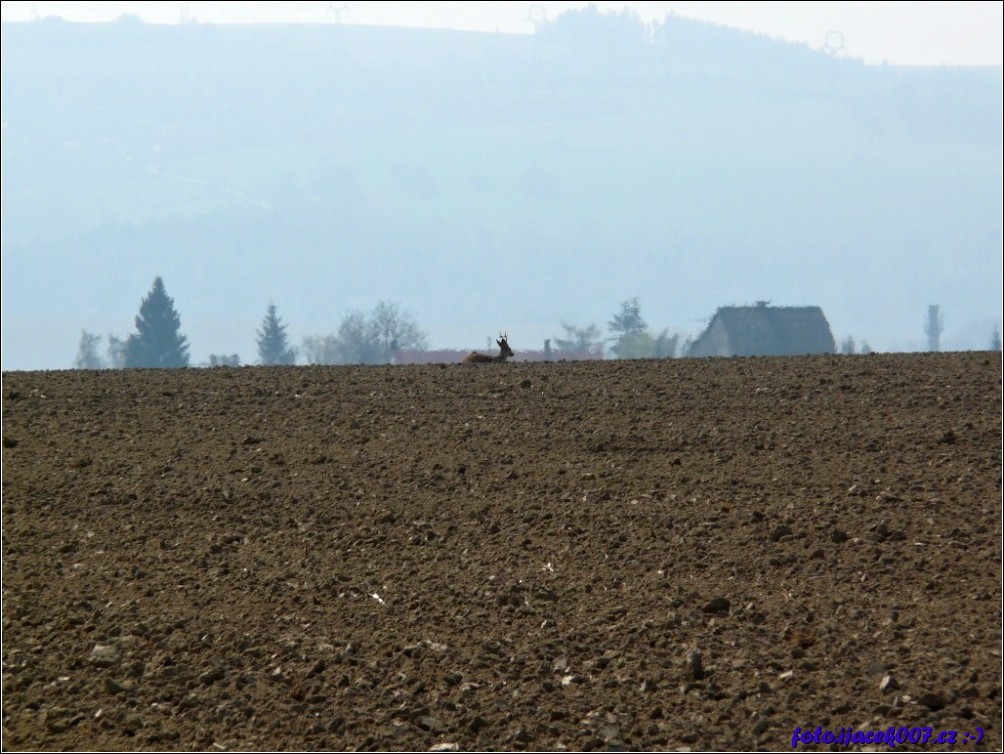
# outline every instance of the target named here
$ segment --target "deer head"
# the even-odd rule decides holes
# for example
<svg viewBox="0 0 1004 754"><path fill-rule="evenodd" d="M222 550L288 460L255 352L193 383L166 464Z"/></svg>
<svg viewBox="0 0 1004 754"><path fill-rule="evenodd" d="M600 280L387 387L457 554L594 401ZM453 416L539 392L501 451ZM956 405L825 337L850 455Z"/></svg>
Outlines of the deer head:
<svg viewBox="0 0 1004 754"><path fill-rule="evenodd" d="M498 357L498 361L504 361L508 358L513 356L514 354L507 342L507 334L500 333L499 339L495 340L500 349L500 353Z"/></svg>

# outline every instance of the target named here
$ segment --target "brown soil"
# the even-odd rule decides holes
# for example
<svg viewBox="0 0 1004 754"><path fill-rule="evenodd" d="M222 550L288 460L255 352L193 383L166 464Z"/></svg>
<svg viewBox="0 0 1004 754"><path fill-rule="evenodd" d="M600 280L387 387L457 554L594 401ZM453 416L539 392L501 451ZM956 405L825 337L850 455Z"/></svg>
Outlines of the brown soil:
<svg viewBox="0 0 1004 754"><path fill-rule="evenodd" d="M11 373L3 376L3 744L5 749L533 749L790 749L794 729L921 727L984 735L969 751L1001 748L1001 354L955 354L484 365Z"/></svg>

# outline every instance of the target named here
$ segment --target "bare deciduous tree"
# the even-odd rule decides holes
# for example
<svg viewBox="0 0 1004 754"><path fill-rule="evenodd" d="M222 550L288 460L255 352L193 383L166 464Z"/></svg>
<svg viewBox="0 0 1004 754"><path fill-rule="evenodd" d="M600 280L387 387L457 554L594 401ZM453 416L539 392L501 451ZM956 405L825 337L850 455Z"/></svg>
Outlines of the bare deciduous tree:
<svg viewBox="0 0 1004 754"><path fill-rule="evenodd" d="M100 369L105 367L104 362L98 354L98 346L101 340L101 337L85 331L82 331L77 355L74 364L75 369Z"/></svg>
<svg viewBox="0 0 1004 754"><path fill-rule="evenodd" d="M325 364L386 364L395 362L399 350L404 349L426 350L428 346L426 336L408 313L402 312L396 303L379 302L369 317L357 310L344 317L336 334L304 338L303 349L308 363Z"/></svg>

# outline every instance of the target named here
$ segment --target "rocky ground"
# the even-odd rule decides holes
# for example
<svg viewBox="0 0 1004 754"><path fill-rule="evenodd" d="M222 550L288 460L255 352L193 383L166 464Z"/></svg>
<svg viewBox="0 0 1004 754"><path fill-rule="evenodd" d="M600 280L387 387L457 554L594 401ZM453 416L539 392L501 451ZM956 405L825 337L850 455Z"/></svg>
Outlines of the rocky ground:
<svg viewBox="0 0 1004 754"><path fill-rule="evenodd" d="M9 749L602 749L790 749L794 730L915 728L957 732L959 749L994 751L1002 747L1001 354L964 353L536 364L7 373L3 377L3 748ZM896 749L945 750L932 743Z"/></svg>

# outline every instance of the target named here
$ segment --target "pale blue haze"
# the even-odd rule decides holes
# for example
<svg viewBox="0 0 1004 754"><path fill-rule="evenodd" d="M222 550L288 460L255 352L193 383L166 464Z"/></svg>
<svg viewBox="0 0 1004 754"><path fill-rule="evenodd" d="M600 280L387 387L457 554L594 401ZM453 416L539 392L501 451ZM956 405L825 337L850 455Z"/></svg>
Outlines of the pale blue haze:
<svg viewBox="0 0 1004 754"><path fill-rule="evenodd" d="M486 337L505 329L516 352L562 334L561 321L604 326L624 300L637 296L649 324L696 336L718 306L755 302L822 306L838 341L849 335L879 350L922 350L927 305L939 304L945 319L944 348L986 348L1001 322L1001 68L875 66L803 46L680 18L656 27L582 16L582 25L533 36L349 26L155 26L133 22L81 25L55 21L3 25L3 370L70 367L82 329L124 337L154 277L160 274L176 304L196 364L222 352L255 362L255 331L273 301L293 338L334 332L342 316L385 300L399 302L429 333L431 347L484 347Z"/></svg>

